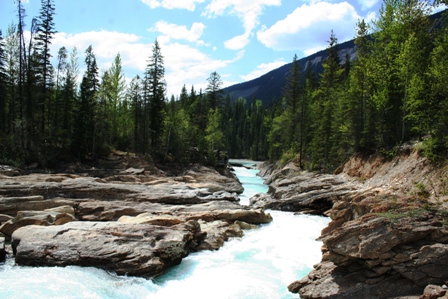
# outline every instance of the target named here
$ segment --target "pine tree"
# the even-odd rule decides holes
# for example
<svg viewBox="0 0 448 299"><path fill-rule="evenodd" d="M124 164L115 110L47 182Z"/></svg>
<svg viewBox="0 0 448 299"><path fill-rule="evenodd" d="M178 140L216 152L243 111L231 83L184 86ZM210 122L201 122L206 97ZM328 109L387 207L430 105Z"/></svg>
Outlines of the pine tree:
<svg viewBox="0 0 448 299"><path fill-rule="evenodd" d="M156 40L153 47L153 52L150 58L146 69L145 76L146 95L149 106L149 114L148 123L149 137L152 153L154 154L161 150L162 147L161 140L164 130L163 123L164 125L165 109L165 94L166 84L164 78L165 69L164 68L164 61L158 41Z"/></svg>
<svg viewBox="0 0 448 299"><path fill-rule="evenodd" d="M221 116L220 112L218 108L214 109L210 109L208 119L207 126L205 130L205 139L207 143L207 147L209 154L209 158L214 157L214 152L222 150L224 146L224 135L221 129Z"/></svg>
<svg viewBox="0 0 448 299"><path fill-rule="evenodd" d="M297 55L294 55L291 69L286 79L286 84L283 92L286 103L286 108L289 115L290 123L288 127L286 133L288 138L286 147L294 152L297 150L295 145L292 143L297 143L298 135L297 128L301 126L301 118L302 114L299 109L304 107L301 106L301 97L300 74L300 67L297 60Z"/></svg>
<svg viewBox="0 0 448 299"><path fill-rule="evenodd" d="M124 72L122 66L121 57L119 53L115 58L112 66L109 70L110 90L108 94L110 97L109 101L112 109L111 113L112 119L113 144L117 143L119 128L119 122L120 116L118 110L124 99L124 93L126 86L125 77Z"/></svg>
<svg viewBox="0 0 448 299"><path fill-rule="evenodd" d="M57 136L58 138L61 134L62 129L60 125L60 120L58 119L62 116L64 112L63 107L61 101L62 98L60 94L61 92L61 86L62 82L64 82L67 75L67 65L68 53L66 47L61 47L58 52L57 58L58 62L56 73L56 84L53 101L53 104L50 110L52 113L52 136Z"/></svg>
<svg viewBox="0 0 448 299"><path fill-rule="evenodd" d="M78 103L76 121L75 134L72 146L75 155L81 160L83 160L89 152L90 153L94 162L97 158L96 153L97 147L96 135L97 133L97 121L95 113L97 104L97 99L99 84L98 73L98 69L95 55L91 46L89 46L85 52L86 56L85 60L86 68L80 87L80 99Z"/></svg>
<svg viewBox="0 0 448 299"><path fill-rule="evenodd" d="M144 145L145 140L144 137L144 130L145 118L143 98L143 89L142 82L141 78L137 74L132 80L129 86L127 93L127 98L130 103L133 117L133 146L133 150L139 153L144 153L145 146Z"/></svg>
<svg viewBox="0 0 448 299"><path fill-rule="evenodd" d="M443 28L435 41L435 46L430 56L430 65L428 73L429 78L430 94L429 100L425 103L421 102L414 102L414 106L415 110L421 109L419 114L415 114L414 117L421 122L426 127L430 137L425 142L424 152L431 159L435 161L444 161L448 152L448 142L447 138L448 134L448 84L448 28L445 23Z"/></svg>
<svg viewBox="0 0 448 299"><path fill-rule="evenodd" d="M313 138L312 147L313 161L314 167L319 168L326 171L332 169L338 161L335 160L335 145L340 141L335 138L335 131L338 130L338 125L335 121L335 117L337 112L341 80L343 71L340 66L337 45L337 39L332 30L327 50L328 56L323 63L324 70L321 76L319 89L315 93L314 107L315 123L315 130Z"/></svg>
<svg viewBox="0 0 448 299"><path fill-rule="evenodd" d="M211 73L208 79L207 78L208 84L206 88L206 91L208 99L208 108L211 109L221 108L223 98L222 83L220 76L217 72L212 72L214 73Z"/></svg>
<svg viewBox="0 0 448 299"><path fill-rule="evenodd" d="M63 148L68 149L73 137L74 131L73 127L76 110L75 106L77 99L77 94L76 81L79 73L78 56L76 47L75 46L69 56L69 60L66 66L66 71L64 81L62 85L62 91L61 89L63 110L62 117L62 132L61 137L63 141Z"/></svg>
<svg viewBox="0 0 448 299"><path fill-rule="evenodd" d="M353 141L353 150L358 151L374 147L372 127L369 124L368 120L373 118L374 111L369 102L369 92L370 94L368 72L369 74L369 45L370 43L368 39L369 27L363 20L357 22L357 29L355 38L356 52L356 58L351 68L347 96L348 105L344 114L346 119L345 123L348 131L347 139Z"/></svg>
<svg viewBox="0 0 448 299"><path fill-rule="evenodd" d="M49 102L50 93L53 83L53 68L51 62L50 63L51 55L50 48L54 34L56 34L54 20L55 9L53 0L41 0L41 7L38 21L36 41L37 53L39 61L39 72L41 76L41 83L42 92L39 104L41 112L41 134L45 135L45 124L48 118L47 113Z"/></svg>

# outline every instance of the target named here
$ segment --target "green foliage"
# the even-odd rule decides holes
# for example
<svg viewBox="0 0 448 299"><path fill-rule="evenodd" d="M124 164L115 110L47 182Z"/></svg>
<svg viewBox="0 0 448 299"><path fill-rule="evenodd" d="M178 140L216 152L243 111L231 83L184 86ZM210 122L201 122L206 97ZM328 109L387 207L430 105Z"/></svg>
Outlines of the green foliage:
<svg viewBox="0 0 448 299"><path fill-rule="evenodd" d="M209 82L204 92L183 86L179 97L166 98L165 66L161 48L156 39L143 76L136 76L127 86L119 53L108 70L100 75L92 46L85 51L85 72L78 83L79 68L76 47L71 51L61 47L56 58L57 65L52 67L49 50L56 31L53 19L55 13L54 0L41 0L42 8L28 30L23 21L25 13L22 1L17 1L17 26L10 26L5 38L0 35L0 161L23 165L36 161L43 165L54 165L60 158L95 161L112 149L138 152L158 162L205 163L220 159L217 151L227 152L230 157L263 160L295 161L302 167L315 170L332 171L355 152L367 153L380 152L389 157L395 156L403 143L413 139L422 139L422 152L434 161L444 161L448 152L448 32L445 20L440 30L432 31L428 17L430 8L425 1L385 0L373 28L374 34L369 38L370 27L363 19L358 22L355 36L356 58L339 57L337 36L331 31L327 50L328 58L322 63L323 70L318 77L314 72L312 62L301 70L295 54L281 99L273 99L272 106L267 107L258 99L233 99L223 94L221 77L216 71L203 80ZM416 185L417 192L423 192L423 186ZM29 31L31 35L25 39L24 31Z"/></svg>
<svg viewBox="0 0 448 299"><path fill-rule="evenodd" d="M390 211L381 213L378 213L379 216L389 219L392 221L396 221L405 218L418 218L428 213L428 210L424 208L414 208L416 209L412 209L405 212L394 211Z"/></svg>
<svg viewBox="0 0 448 299"><path fill-rule="evenodd" d="M209 109L208 121L207 126L205 130L205 139L207 143L207 148L209 152L213 152L215 150L221 150L224 146L224 135L220 128L221 119L221 115L218 109Z"/></svg>

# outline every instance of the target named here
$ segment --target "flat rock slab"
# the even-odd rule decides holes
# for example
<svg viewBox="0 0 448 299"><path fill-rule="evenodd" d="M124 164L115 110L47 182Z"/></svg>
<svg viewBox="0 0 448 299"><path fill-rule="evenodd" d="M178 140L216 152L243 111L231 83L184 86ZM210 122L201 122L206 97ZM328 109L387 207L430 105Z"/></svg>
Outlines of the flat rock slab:
<svg viewBox="0 0 448 299"><path fill-rule="evenodd" d="M78 222L74 221L60 226L37 226L33 225L20 228L12 234L12 245L17 265L36 266L64 266L71 265L95 267L115 272L120 275L140 276L149 278L162 274L167 268L177 264L190 252L191 247L195 247L205 236L200 230L199 224L195 221L190 221L182 224L166 227L148 224L131 224L112 222Z"/></svg>

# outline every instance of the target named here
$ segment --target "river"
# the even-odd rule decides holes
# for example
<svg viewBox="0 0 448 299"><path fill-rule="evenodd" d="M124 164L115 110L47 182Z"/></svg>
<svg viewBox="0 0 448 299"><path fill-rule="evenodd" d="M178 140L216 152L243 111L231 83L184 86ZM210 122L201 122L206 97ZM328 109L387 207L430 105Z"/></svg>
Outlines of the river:
<svg viewBox="0 0 448 299"><path fill-rule="evenodd" d="M139 298L146 299L199 298L230 299L299 298L299 296L288 292L287 285L293 281L306 275L321 258L321 242L314 241L330 220L318 216L296 215L287 212L268 211L273 217L274 221L257 229L246 231L244 237L231 239L219 251L205 251L191 254L183 260L181 264L170 269L163 275L152 280L134 277L118 276L99 269L72 266L66 267L21 267L14 265L14 261L11 257L6 263L0 265L0 298L10 299L46 299L50 298L67 299ZM268 191L260 177L256 176L257 170L243 167L233 167L245 190L240 199L242 204L248 204L250 197L256 193ZM247 165L253 162L243 162Z"/></svg>

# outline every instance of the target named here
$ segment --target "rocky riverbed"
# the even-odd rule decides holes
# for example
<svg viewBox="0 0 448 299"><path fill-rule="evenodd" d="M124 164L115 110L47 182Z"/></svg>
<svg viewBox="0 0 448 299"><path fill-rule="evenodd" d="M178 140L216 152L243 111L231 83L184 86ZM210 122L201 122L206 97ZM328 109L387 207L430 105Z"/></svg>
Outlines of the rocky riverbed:
<svg viewBox="0 0 448 299"><path fill-rule="evenodd" d="M322 232L320 239L324 244L322 250L322 261L314 266L314 270L302 279L291 283L288 288L291 292L298 293L304 298L447 298L448 270L448 188L448 173L446 167L436 167L414 150L406 149L396 158L389 160L377 156L365 157L354 157L332 175L303 172L292 163L280 168L269 164L262 170L270 186L269 194L256 196L251 201L251 207L276 209L304 213L328 215L332 220Z"/></svg>
<svg viewBox="0 0 448 299"><path fill-rule="evenodd" d="M243 230L272 221L272 217L261 209L245 207L238 203L238 194L243 191L241 184L228 169L217 170L201 166L160 170L152 166L129 164L126 157L112 157L114 168L109 170L87 168L55 173L30 173L6 167L0 173L0 258L5 259L5 242L11 242L13 253L17 264L33 266L63 266L68 265L93 266L122 274L145 277L159 276L168 268L178 263L192 251L219 249L228 238L243 235Z"/></svg>

